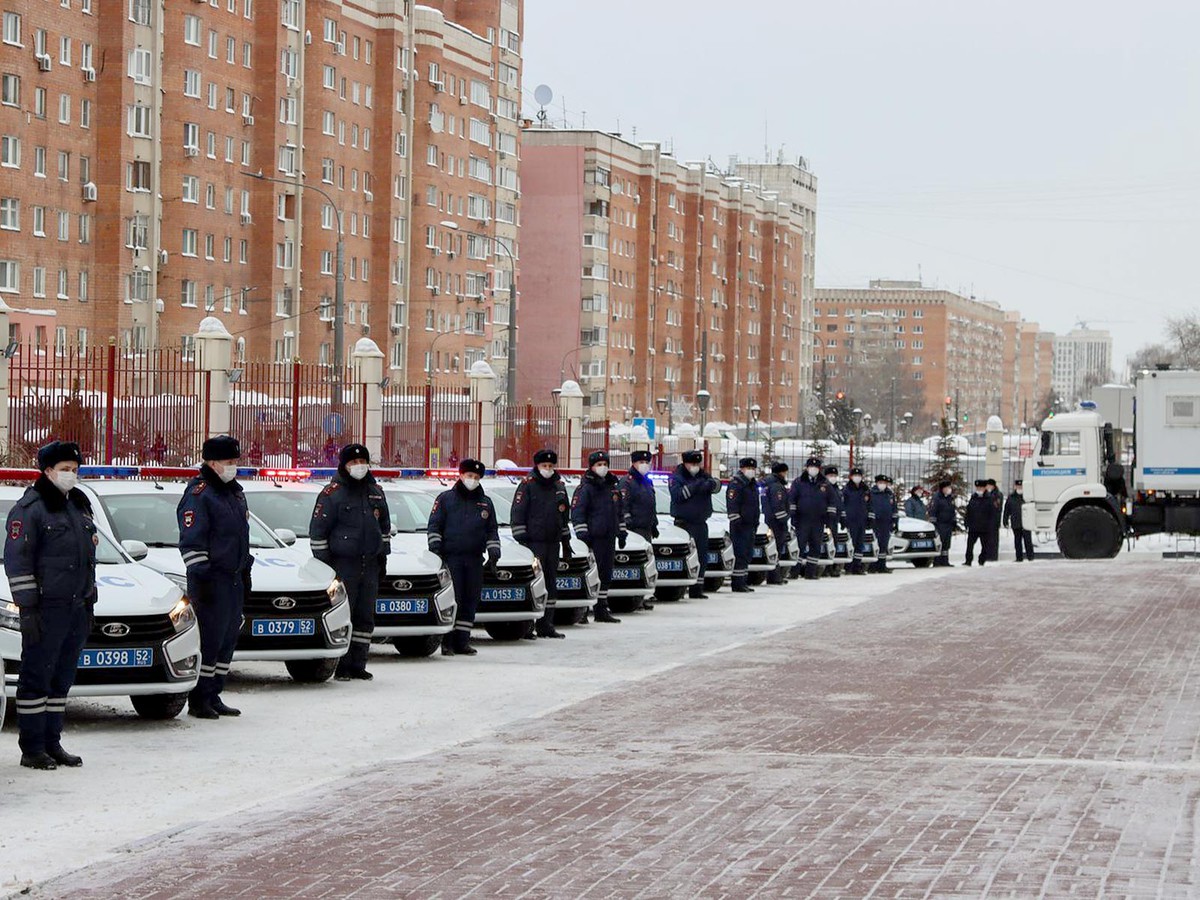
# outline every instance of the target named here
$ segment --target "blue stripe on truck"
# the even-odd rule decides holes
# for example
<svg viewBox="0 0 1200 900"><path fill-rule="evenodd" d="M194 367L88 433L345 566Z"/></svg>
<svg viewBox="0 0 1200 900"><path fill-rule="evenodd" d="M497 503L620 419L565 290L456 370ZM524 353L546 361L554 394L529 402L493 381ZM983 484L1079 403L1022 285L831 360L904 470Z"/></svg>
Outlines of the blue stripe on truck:
<svg viewBox="0 0 1200 900"><path fill-rule="evenodd" d="M1142 469L1143 475L1176 476L1174 475L1189 476L1193 476L1200 475L1200 468L1190 467L1146 467Z"/></svg>
<svg viewBox="0 0 1200 900"><path fill-rule="evenodd" d="M1043 476L1056 476L1060 477L1065 476L1078 476L1086 474L1086 470L1082 468L1035 468L1032 474L1036 477Z"/></svg>

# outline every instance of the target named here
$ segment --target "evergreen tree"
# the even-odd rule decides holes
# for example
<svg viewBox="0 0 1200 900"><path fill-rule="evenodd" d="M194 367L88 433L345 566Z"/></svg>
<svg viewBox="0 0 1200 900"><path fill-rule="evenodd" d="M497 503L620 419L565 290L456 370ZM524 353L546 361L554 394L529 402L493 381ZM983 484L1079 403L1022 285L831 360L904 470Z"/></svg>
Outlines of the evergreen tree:
<svg viewBox="0 0 1200 900"><path fill-rule="evenodd" d="M943 415L940 424L940 433L934 458L928 464L923 481L931 491L936 492L941 482L950 481L956 494L962 496L966 491L966 484L960 464L956 436L952 433L947 416Z"/></svg>

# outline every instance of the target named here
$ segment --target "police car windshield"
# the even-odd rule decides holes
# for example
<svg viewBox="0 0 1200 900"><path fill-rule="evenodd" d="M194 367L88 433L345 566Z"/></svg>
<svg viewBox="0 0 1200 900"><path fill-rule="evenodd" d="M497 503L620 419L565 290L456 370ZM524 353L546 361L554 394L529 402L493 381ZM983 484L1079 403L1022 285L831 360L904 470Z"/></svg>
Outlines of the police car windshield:
<svg viewBox="0 0 1200 900"><path fill-rule="evenodd" d="M179 530L176 514L178 496L164 492L155 493L107 494L101 495L101 503L115 536L120 540L139 540L154 548L177 547ZM249 520L250 544L251 549L276 549L282 545L256 516L252 515Z"/></svg>
<svg viewBox="0 0 1200 900"><path fill-rule="evenodd" d="M429 517L435 497L428 494L408 491L390 490L384 487L393 528L398 533L414 533L426 531Z"/></svg>
<svg viewBox="0 0 1200 900"><path fill-rule="evenodd" d="M512 502L515 495L517 485L509 481L498 481L492 482L485 482L483 486L487 496L492 500L496 511L497 522L498 526L507 526L511 525Z"/></svg>
<svg viewBox="0 0 1200 900"><path fill-rule="evenodd" d="M130 561L125 558L108 536L98 529L99 543L96 549L97 563L109 565L126 563ZM11 509L16 502L18 498L0 499L0 518L6 520ZM3 562L3 542L0 542L0 562Z"/></svg>
<svg viewBox="0 0 1200 900"><path fill-rule="evenodd" d="M656 511L660 514L670 514L670 496L669 487L659 484L656 488ZM725 493L723 489L717 493L712 495L712 503L714 511L719 513L723 513L727 512Z"/></svg>
<svg viewBox="0 0 1200 900"><path fill-rule="evenodd" d="M311 515L317 496L309 492L278 489L269 491L246 491L245 496L251 511L271 528L292 530L299 538L308 538Z"/></svg>

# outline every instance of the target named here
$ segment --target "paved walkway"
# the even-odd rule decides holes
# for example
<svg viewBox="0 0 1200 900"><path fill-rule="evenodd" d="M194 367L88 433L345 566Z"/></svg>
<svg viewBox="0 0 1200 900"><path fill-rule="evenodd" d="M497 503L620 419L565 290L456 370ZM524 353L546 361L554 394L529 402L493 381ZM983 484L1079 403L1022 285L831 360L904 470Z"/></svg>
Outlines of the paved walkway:
<svg viewBox="0 0 1200 900"><path fill-rule="evenodd" d="M34 890L42 897L599 897L1180 897L1200 895L1200 566L1190 562L1116 562L1010 564L956 572L909 589L898 572L895 594L647 680L475 743L339 783L321 795L185 832Z"/></svg>

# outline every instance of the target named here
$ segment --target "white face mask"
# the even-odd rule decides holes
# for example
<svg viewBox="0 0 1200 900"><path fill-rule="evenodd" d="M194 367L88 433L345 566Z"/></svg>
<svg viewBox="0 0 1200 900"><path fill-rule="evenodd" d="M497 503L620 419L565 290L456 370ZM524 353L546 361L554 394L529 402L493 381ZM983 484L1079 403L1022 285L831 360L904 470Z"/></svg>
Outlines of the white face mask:
<svg viewBox="0 0 1200 900"><path fill-rule="evenodd" d="M347 470L352 479L361 480L368 474L370 467L368 464L359 464L355 465L347 466Z"/></svg>
<svg viewBox="0 0 1200 900"><path fill-rule="evenodd" d="M887 489L887 484L883 482L876 482L876 488L881 491Z"/></svg>
<svg viewBox="0 0 1200 900"><path fill-rule="evenodd" d="M851 476L851 481L856 485L861 483L863 477L856 475Z"/></svg>
<svg viewBox="0 0 1200 900"><path fill-rule="evenodd" d="M479 478L475 476L462 476L461 482L465 488L472 491L478 488L480 484Z"/></svg>
<svg viewBox="0 0 1200 900"><path fill-rule="evenodd" d="M752 480L756 477L756 470L748 468L742 468L742 473L747 479Z"/></svg>
<svg viewBox="0 0 1200 900"><path fill-rule="evenodd" d="M553 466L539 466L537 471L541 477L548 479L552 477L555 473L555 470Z"/></svg>
<svg viewBox="0 0 1200 900"><path fill-rule="evenodd" d="M651 467L650 463L646 462L639 462L635 464L635 468L640 474L645 475L650 471Z"/></svg>
<svg viewBox="0 0 1200 900"><path fill-rule="evenodd" d="M237 477L237 470L235 466L231 465L226 465L217 473L222 482L227 483L231 482Z"/></svg>
<svg viewBox="0 0 1200 900"><path fill-rule="evenodd" d="M685 468L688 473L694 476L700 472L700 466L696 465L687 465Z"/></svg>
<svg viewBox="0 0 1200 900"><path fill-rule="evenodd" d="M1023 488L1021 487L1017 487L1013 489L1018 496L1023 495Z"/></svg>
<svg viewBox="0 0 1200 900"><path fill-rule="evenodd" d="M975 492L977 496L983 496L984 492L984 489L981 488L976 490Z"/></svg>
<svg viewBox="0 0 1200 900"><path fill-rule="evenodd" d="M593 467L593 470L598 477L605 478L609 473L609 467L606 465L598 465Z"/></svg>
<svg viewBox="0 0 1200 900"><path fill-rule="evenodd" d="M805 470L809 476L815 478L819 473L819 469L815 467L809 467Z"/></svg>
<svg viewBox="0 0 1200 900"><path fill-rule="evenodd" d="M77 485L78 479L77 472L73 471L63 470L61 471L56 471L51 480L60 491L67 493Z"/></svg>
<svg viewBox="0 0 1200 900"><path fill-rule="evenodd" d="M945 496L951 496L952 492L952 488L946 487L948 488L943 489L942 494Z"/></svg>

